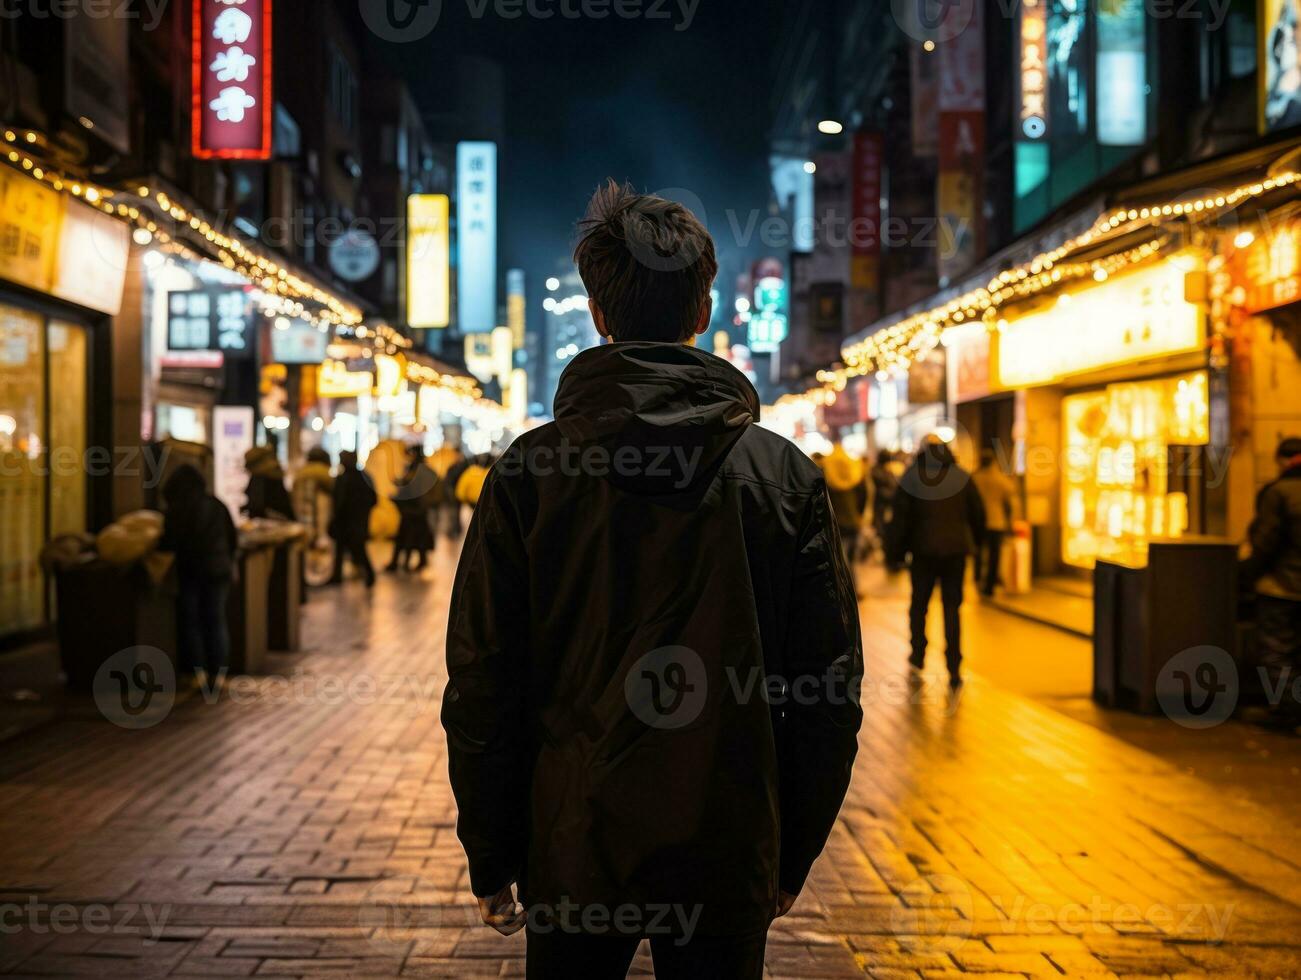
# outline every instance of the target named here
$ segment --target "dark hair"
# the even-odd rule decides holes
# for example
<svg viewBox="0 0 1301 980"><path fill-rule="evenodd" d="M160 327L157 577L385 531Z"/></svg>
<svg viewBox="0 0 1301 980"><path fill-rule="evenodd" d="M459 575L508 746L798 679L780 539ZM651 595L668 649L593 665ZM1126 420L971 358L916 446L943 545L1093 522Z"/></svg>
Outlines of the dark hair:
<svg viewBox="0 0 1301 980"><path fill-rule="evenodd" d="M955 465L956 460L950 446L937 436L929 435L923 441L917 453L918 464L935 465L945 468Z"/></svg>
<svg viewBox="0 0 1301 980"><path fill-rule="evenodd" d="M1301 456L1301 438L1295 437L1290 437L1282 440L1279 444L1276 454L1276 458L1281 459L1290 459L1297 456Z"/></svg>
<svg viewBox="0 0 1301 980"><path fill-rule="evenodd" d="M207 489L204 477L196 467L188 463L183 463L176 468L167 479L162 488L162 495L167 505L171 507L190 501L205 494Z"/></svg>
<svg viewBox="0 0 1301 980"><path fill-rule="evenodd" d="M327 465L331 465L331 458L329 453L323 448L318 446L309 450L306 455L306 460L309 462L321 463Z"/></svg>
<svg viewBox="0 0 1301 980"><path fill-rule="evenodd" d="M880 465L885 465L893 461L895 455L888 449L879 449L877 456L877 463Z"/></svg>
<svg viewBox="0 0 1301 980"><path fill-rule="evenodd" d="M357 467L358 459L356 452L349 450L342 450L339 455L339 462L341 467L345 470L354 469Z"/></svg>
<svg viewBox="0 0 1301 980"><path fill-rule="evenodd" d="M573 256L588 294L603 314L607 330L614 341L683 342L691 337L710 298L710 288L718 270L714 241L700 221L684 205L650 195L640 195L629 185L610 180L593 195L584 218L579 221L579 240Z"/></svg>
<svg viewBox="0 0 1301 980"><path fill-rule="evenodd" d="M980 458L981 465L991 465L995 463L996 455L993 449L989 448L981 449Z"/></svg>

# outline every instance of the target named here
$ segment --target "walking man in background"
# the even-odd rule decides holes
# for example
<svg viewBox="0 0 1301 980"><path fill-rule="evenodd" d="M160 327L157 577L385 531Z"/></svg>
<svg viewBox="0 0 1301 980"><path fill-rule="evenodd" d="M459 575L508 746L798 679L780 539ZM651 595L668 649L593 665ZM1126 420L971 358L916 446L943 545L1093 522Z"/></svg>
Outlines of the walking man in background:
<svg viewBox="0 0 1301 980"><path fill-rule="evenodd" d="M370 513L377 502L377 496L368 476L358 468L356 452L344 451L339 454L340 472L334 483L330 532L336 543L334 572L329 584L338 584L343 582L343 562L345 553L361 573L368 589L375 583L375 574L367 552Z"/></svg>
<svg viewBox="0 0 1301 980"><path fill-rule="evenodd" d="M526 927L528 978L624 978L641 939L649 938L657 978L762 978L767 930L795 901L834 824L848 786L862 714L856 698L862 660L855 596L821 473L794 445L759 426L759 399L743 373L692 343L709 325L716 262L713 240L684 206L609 183L592 200L575 255L598 331L611 343L579 353L564 373L555 402L556 420L519 438L489 473L465 541L451 600L447 647L449 682L442 708L460 834L484 922L506 935Z"/></svg>
<svg viewBox="0 0 1301 980"><path fill-rule="evenodd" d="M975 576L982 595L992 597L1000 576L1002 547L1005 535L1011 528L1017 491L1016 483L999 466L994 450L988 448L981 451L981 464L972 475L972 481L975 485L984 508L986 520L984 532L979 540L975 564Z"/></svg>
<svg viewBox="0 0 1301 980"><path fill-rule="evenodd" d="M934 434L927 436L901 480L895 499L892 523L888 532L888 560L901 564L909 555L911 584L910 625L912 652L908 661L914 670L923 670L927 646L926 619L934 589L938 583L942 599L949 685L956 689L962 685L962 666L960 609L963 599L967 559L985 531L984 506L969 474L958 465L948 444Z"/></svg>

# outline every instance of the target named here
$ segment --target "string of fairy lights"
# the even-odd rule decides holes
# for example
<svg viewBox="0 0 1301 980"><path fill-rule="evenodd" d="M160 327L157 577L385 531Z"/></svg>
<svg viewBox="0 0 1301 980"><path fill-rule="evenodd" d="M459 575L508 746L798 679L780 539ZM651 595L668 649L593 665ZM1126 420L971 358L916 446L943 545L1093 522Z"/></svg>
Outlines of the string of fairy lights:
<svg viewBox="0 0 1301 980"><path fill-rule="evenodd" d="M926 310L908 316L841 350L844 364L816 373L817 386L804 392L782 396L777 405L815 407L832 404L851 378L873 373L883 378L901 375L915 361L924 359L942 340L944 330L972 323L984 323L989 330L997 330L1001 308L1089 276L1099 283L1129 267L1152 261L1172 238L1165 233L1119 253L1087 262L1069 262L1069 256L1089 247L1149 227L1162 227L1174 221L1202 221L1219 215L1257 197L1298 183L1301 173L1289 170L1207 196L1139 207L1116 208L1102 215L1087 229L1034 258L999 271L989 282Z"/></svg>
<svg viewBox="0 0 1301 980"><path fill-rule="evenodd" d="M42 158L47 139L38 131L0 126L5 144L0 158L27 176L61 193L67 193L92 207L131 226L136 245L155 245L165 254L182 256L198 261L214 261L260 288L259 311L278 328L286 326L289 320L301 320L342 341L358 341L367 360L379 352L393 356L413 348L412 340L386 323L365 324L363 313L356 305L291 271L270 252L221 230L164 191L142 183L129 188L114 188L83 178L70 176ZM405 367L408 381L438 387L475 404L486 401L474 378L449 374L409 359Z"/></svg>

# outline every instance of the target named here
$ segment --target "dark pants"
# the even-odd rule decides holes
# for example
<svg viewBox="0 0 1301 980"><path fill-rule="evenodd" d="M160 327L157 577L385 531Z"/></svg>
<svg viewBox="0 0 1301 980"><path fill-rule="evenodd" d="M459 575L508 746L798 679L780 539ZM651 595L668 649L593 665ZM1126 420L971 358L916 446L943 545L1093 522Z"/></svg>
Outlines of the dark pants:
<svg viewBox="0 0 1301 980"><path fill-rule="evenodd" d="M621 980L626 976L641 941L636 937L568 933L557 928L546 932L536 932L530 927L527 936L526 977L530 980ZM655 977L661 980L758 980L763 977L767 929L756 933L730 937L695 936L679 946L673 937L653 936L650 941Z"/></svg>
<svg viewBox="0 0 1301 980"><path fill-rule="evenodd" d="M346 554L361 573L367 586L373 585L376 577L366 549L366 539L351 537L344 539L336 539L335 546L335 562L332 580L341 582L343 575L343 561Z"/></svg>
<svg viewBox="0 0 1301 980"><path fill-rule="evenodd" d="M230 639L227 617L227 600L231 582L223 580L183 580L178 584L178 623L179 659L182 672L191 674L200 668L210 675L216 675L229 664Z"/></svg>
<svg viewBox="0 0 1301 980"><path fill-rule="evenodd" d="M961 664L960 614L967 557L966 555L940 557L914 556L911 567L911 591L910 619L912 650L910 661L919 668L923 665L927 646L926 633L927 613L935 586L939 583L943 605L947 664L951 673L956 674Z"/></svg>
<svg viewBox="0 0 1301 980"><path fill-rule="evenodd" d="M1301 705L1294 699L1294 689L1301 674L1301 602L1258 594L1256 603L1258 659L1266 689L1266 694L1271 697L1271 712L1281 721L1301 725Z"/></svg>
<svg viewBox="0 0 1301 980"><path fill-rule="evenodd" d="M1005 532L1001 530L986 530L981 540L976 557L975 575L983 595L992 595L999 580L1002 548Z"/></svg>

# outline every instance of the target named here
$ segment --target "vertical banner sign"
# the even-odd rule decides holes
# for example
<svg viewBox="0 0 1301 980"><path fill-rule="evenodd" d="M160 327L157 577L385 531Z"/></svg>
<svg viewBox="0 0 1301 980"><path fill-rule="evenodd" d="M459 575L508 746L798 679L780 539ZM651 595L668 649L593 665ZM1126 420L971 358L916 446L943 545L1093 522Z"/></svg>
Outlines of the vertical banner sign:
<svg viewBox="0 0 1301 980"><path fill-rule="evenodd" d="M226 505L235 520L239 520L241 508L246 504L245 490L249 479L244 464L245 453L253 447L255 434L254 408L245 406L216 406L213 410L213 447L214 495Z"/></svg>
<svg viewBox="0 0 1301 980"><path fill-rule="evenodd" d="M407 272L407 324L413 328L447 328L450 322L450 246L449 197L443 194L423 194L409 196L407 208L406 268Z"/></svg>
<svg viewBox="0 0 1301 980"><path fill-rule="evenodd" d="M1301 14L1295 0L1260 0L1258 13L1259 41L1260 128L1262 133L1289 128L1301 124Z"/></svg>
<svg viewBox="0 0 1301 980"><path fill-rule="evenodd" d="M1019 31L1020 39L1018 137L1021 141L1036 142L1044 140L1048 132L1048 105L1047 101L1048 63L1047 0L1021 0Z"/></svg>
<svg viewBox="0 0 1301 980"><path fill-rule="evenodd" d="M462 142L457 145L458 229L458 313L459 327L462 334L489 333L496 327L496 274L497 146L491 142Z"/></svg>
<svg viewBox="0 0 1301 980"><path fill-rule="evenodd" d="M272 0L194 0L192 52L192 154L198 158L243 159L269 159L272 147Z"/></svg>
<svg viewBox="0 0 1301 980"><path fill-rule="evenodd" d="M919 158L927 158L935 156L937 149L935 120L937 96L936 61L932 52L927 52L921 43L915 41L909 45L910 71L911 124L913 155Z"/></svg>
<svg viewBox="0 0 1301 980"><path fill-rule="evenodd" d="M519 350L523 349L525 344L526 324L525 287L525 272L519 269L512 269L507 272L507 323L513 339L514 349Z"/></svg>
<svg viewBox="0 0 1301 980"><path fill-rule="evenodd" d="M975 264L980 255L983 230L981 207L984 158L984 115L985 107L983 23L980 4L974 4L971 19L962 31L939 45L939 131L937 201L938 232L937 271L942 280L952 280Z"/></svg>
<svg viewBox="0 0 1301 980"><path fill-rule="evenodd" d="M1097 135L1099 144L1111 146L1139 146L1147 140L1146 17L1144 6L1127 0L1104 0L1097 9L1097 53L1096 57L1097 99Z"/></svg>
<svg viewBox="0 0 1301 980"><path fill-rule="evenodd" d="M881 251L880 231L883 154L883 138L880 132L859 132L854 135L852 188L853 204L851 275L851 287L876 294L879 289L879 263Z"/></svg>

